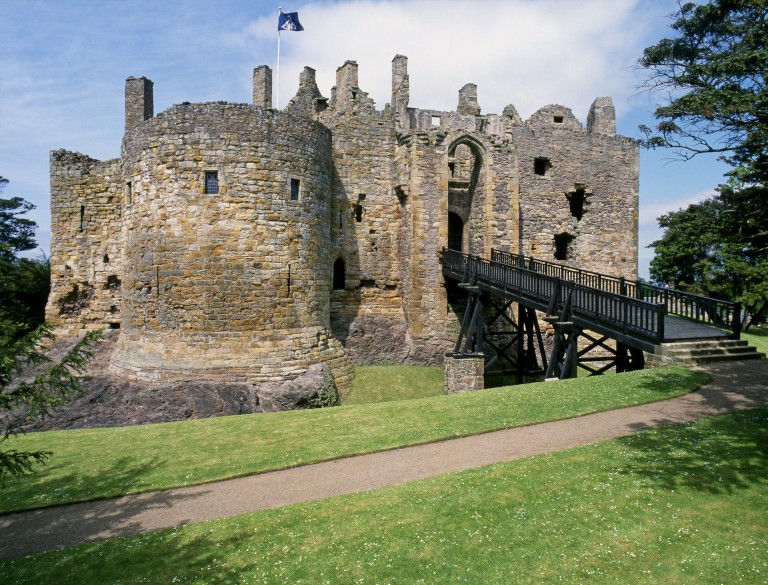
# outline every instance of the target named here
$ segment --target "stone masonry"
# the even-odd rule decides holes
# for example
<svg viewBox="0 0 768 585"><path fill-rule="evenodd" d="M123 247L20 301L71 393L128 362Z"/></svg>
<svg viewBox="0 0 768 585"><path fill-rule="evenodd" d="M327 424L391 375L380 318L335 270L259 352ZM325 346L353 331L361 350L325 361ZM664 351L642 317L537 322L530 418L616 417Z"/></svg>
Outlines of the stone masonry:
<svg viewBox="0 0 768 585"><path fill-rule="evenodd" d="M272 71L265 65L253 70L253 104L179 104L156 116L153 111L153 82L143 77L126 80L126 128L120 159L103 162L62 150L51 153L52 287L46 318L71 330L108 326L121 331L110 367L134 379L171 380L193 376L258 384L299 379L315 364L328 363L339 390L348 387L352 363L441 363L457 332L461 300L444 283L438 256L443 246L488 256L494 248L630 278L637 276L638 143L616 134L614 108L609 97L596 98L584 127L567 107L550 104L523 121L511 104L500 114L482 114L475 84L463 85L455 112L411 108L406 56L397 55L392 62L392 99L381 111L358 83L358 63L349 60L339 68L329 97L323 97L310 67L301 72L299 90L283 111L272 110Z"/></svg>

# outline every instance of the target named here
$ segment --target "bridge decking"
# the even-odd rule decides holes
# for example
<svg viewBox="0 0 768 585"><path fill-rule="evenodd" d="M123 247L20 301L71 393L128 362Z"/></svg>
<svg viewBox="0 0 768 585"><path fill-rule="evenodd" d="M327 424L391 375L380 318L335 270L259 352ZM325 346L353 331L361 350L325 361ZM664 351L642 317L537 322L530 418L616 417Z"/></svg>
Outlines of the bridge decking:
<svg viewBox="0 0 768 585"><path fill-rule="evenodd" d="M443 249L441 260L445 276L476 287L488 293L555 316L564 315L564 319L583 329L591 330L643 351L654 352L658 345L666 342L739 338L738 317L741 308L736 304L642 283L580 270L507 253L493 251L492 260ZM713 315L717 322L732 324L731 329L711 325Z"/></svg>

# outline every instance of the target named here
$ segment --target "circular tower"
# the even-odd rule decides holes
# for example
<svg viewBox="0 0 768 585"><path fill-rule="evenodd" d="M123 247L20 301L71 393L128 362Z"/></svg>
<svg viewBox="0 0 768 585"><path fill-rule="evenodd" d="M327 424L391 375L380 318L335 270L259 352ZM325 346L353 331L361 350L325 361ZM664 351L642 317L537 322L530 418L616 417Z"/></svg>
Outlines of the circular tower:
<svg viewBox="0 0 768 585"><path fill-rule="evenodd" d="M141 379L176 379L198 376L257 382L290 378L305 372L312 363L328 362L335 371L345 361L342 347L330 334L330 262L327 252L330 242L331 131L315 121L249 105L212 103L179 105L126 131L122 154L125 189L123 209L122 331L111 363L116 370Z"/></svg>

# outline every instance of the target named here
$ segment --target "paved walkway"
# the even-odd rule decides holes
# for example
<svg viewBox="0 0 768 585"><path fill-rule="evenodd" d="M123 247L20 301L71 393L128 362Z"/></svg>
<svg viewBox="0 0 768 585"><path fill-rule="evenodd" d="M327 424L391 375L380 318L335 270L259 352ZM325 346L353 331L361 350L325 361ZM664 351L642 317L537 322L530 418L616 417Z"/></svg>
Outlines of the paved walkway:
<svg viewBox="0 0 768 585"><path fill-rule="evenodd" d="M133 534L361 491L549 452L625 436L636 432L728 412L768 405L768 360L712 364L704 368L712 377L712 382L697 392L670 400L558 421L339 460L210 484L0 516L0 560L66 547L80 543Z"/></svg>

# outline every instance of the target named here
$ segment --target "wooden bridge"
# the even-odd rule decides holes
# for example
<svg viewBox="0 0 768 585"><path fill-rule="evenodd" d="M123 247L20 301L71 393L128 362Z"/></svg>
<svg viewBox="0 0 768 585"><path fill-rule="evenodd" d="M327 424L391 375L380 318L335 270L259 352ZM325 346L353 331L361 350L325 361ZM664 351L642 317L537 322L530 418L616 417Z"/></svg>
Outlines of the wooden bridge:
<svg viewBox="0 0 768 585"><path fill-rule="evenodd" d="M579 366L597 375L615 366L618 372L644 368L644 352L655 353L664 342L739 338L741 306L737 304L597 273L494 250L490 260L443 248L441 256L443 274L467 291L468 300L454 354L482 355L484 343L492 348L494 356L486 362L486 371L504 361L508 365L499 372L516 373L519 382L526 373L543 372L546 378L574 378ZM555 327L554 345L549 355L545 351L536 311L544 313L543 319ZM512 302L518 305L517 319L511 310ZM602 350L602 356L586 355L596 349ZM590 362L602 364L596 367L590 366ZM543 363L539 367L536 353ZM499 330L498 323L508 326Z"/></svg>

